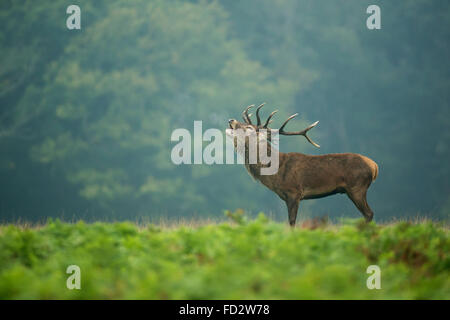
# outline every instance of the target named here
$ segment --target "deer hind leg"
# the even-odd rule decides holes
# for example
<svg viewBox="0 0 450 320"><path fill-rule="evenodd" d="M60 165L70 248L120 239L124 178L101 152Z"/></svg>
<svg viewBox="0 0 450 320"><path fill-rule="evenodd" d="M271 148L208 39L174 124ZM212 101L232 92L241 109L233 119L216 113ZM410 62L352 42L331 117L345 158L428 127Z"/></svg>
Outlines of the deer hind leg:
<svg viewBox="0 0 450 320"><path fill-rule="evenodd" d="M352 201L365 218L366 222L370 222L373 218L373 212L369 206L366 197L367 189L362 189L360 190L347 190L347 194L348 196Z"/></svg>
<svg viewBox="0 0 450 320"><path fill-rule="evenodd" d="M287 199L286 202L288 210L289 223L291 227L294 227L295 225L298 211L299 203L301 201L293 199Z"/></svg>

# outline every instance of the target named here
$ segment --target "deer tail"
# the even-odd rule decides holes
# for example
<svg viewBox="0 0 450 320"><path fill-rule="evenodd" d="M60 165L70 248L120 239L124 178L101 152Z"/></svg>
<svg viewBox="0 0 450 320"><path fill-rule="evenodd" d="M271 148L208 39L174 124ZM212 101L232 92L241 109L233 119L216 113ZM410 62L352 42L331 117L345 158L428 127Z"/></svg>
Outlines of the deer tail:
<svg viewBox="0 0 450 320"><path fill-rule="evenodd" d="M362 155L363 159L369 167L371 171L372 175L372 181L375 181L378 175L378 171L379 171L377 163L369 158Z"/></svg>
<svg viewBox="0 0 450 320"><path fill-rule="evenodd" d="M378 175L378 165L373 161L374 166L373 169L373 176L372 181L375 181Z"/></svg>

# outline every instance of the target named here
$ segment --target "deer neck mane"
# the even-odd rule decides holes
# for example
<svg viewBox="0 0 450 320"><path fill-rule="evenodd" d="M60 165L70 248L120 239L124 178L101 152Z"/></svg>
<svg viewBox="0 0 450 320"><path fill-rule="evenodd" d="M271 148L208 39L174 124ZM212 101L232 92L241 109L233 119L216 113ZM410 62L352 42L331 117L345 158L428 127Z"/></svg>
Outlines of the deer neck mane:
<svg viewBox="0 0 450 320"><path fill-rule="evenodd" d="M244 165L247 171L251 177L255 180L260 182L265 185L268 185L272 179L273 175L261 175L261 169L264 168L270 167L270 163L268 164L263 164L259 161L259 157L257 163L253 164L248 163L248 161L245 162ZM278 151L279 157L279 165L280 167L282 162L285 157L285 153L279 152ZM269 145L268 148L272 148Z"/></svg>

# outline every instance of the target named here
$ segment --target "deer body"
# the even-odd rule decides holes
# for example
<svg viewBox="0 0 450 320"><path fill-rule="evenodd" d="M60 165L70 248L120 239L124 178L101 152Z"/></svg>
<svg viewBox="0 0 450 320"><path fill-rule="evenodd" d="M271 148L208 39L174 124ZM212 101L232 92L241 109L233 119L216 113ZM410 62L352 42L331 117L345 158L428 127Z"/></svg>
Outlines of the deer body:
<svg viewBox="0 0 450 320"><path fill-rule="evenodd" d="M295 225L299 204L301 200L321 198L338 193L346 193L368 222L372 220L373 213L368 204L366 198L367 190L378 174L378 166L374 161L360 154L350 153L318 155L308 155L300 153L285 153L279 152L279 169L274 175L261 175L260 170L263 165L259 162L252 164L246 162L245 166L250 175L275 193L286 202L289 218L289 222L291 226ZM245 125L233 119L229 121L231 130L239 128L254 129L258 135L258 129L266 128L270 118L274 113L268 119L265 126L261 128L258 112L262 105L257 109L258 126L251 125L250 117L247 115L248 107L244 114ZM318 146L306 136L306 132L317 124L317 122L301 132L284 132L283 128L293 115L282 126L278 132L283 135L304 135L313 145ZM270 143L266 147L271 149Z"/></svg>
<svg viewBox="0 0 450 320"><path fill-rule="evenodd" d="M275 193L286 202L289 213L289 221L291 225L295 225L298 207L301 200L322 198L338 193L346 193L369 222L373 218L373 213L367 203L366 198L366 192L371 183L375 180L378 173L378 166L374 161L362 155L351 153L321 155L317 156L298 153L280 153L279 168L277 173L273 175L259 175L259 164L250 164L245 167L253 177Z"/></svg>

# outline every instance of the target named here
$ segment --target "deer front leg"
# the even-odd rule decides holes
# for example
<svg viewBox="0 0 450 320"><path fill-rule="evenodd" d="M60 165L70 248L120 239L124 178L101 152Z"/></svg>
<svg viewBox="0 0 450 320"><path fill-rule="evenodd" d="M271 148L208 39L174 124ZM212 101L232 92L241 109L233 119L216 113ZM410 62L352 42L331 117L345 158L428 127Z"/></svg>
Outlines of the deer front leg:
<svg viewBox="0 0 450 320"><path fill-rule="evenodd" d="M289 223L291 227L294 227L295 226L296 220L299 204L300 201L296 199L287 199L286 202L288 210Z"/></svg>

